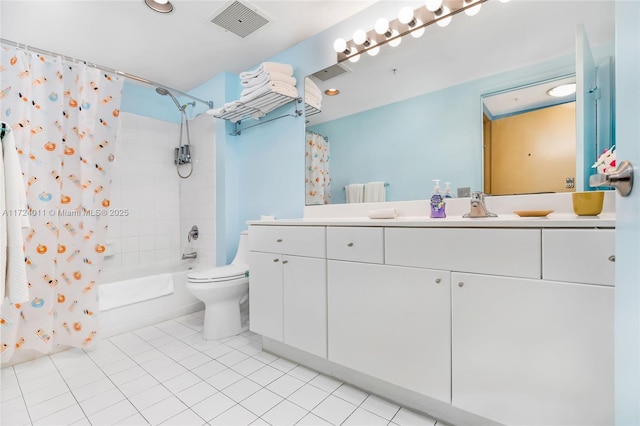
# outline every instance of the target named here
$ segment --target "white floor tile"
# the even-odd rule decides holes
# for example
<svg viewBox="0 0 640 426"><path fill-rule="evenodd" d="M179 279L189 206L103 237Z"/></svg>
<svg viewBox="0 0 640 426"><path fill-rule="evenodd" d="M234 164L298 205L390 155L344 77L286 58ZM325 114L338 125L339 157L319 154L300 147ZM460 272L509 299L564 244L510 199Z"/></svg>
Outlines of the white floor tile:
<svg viewBox="0 0 640 426"><path fill-rule="evenodd" d="M184 403L174 396L171 396L141 411L141 414L153 425L158 425L184 411L188 408Z"/></svg>
<svg viewBox="0 0 640 426"><path fill-rule="evenodd" d="M370 395L361 405L361 407L388 420L392 420L400 408L399 406L388 401L382 399L374 395Z"/></svg>
<svg viewBox="0 0 640 426"><path fill-rule="evenodd" d="M348 426L360 426L364 425L371 426L386 426L389 422L388 420L366 410L361 408L357 408L341 425Z"/></svg>
<svg viewBox="0 0 640 426"><path fill-rule="evenodd" d="M282 376L265 387L268 389L284 398L289 397L293 393L300 388L305 384L303 381L299 380L294 377L287 375Z"/></svg>
<svg viewBox="0 0 640 426"><path fill-rule="evenodd" d="M236 405L231 408L218 416L209 422L209 425L216 426L245 426L250 424L258 418L256 416L245 408L240 405Z"/></svg>
<svg viewBox="0 0 640 426"><path fill-rule="evenodd" d="M191 371L198 376L203 379L207 379L218 373L227 369L227 367L215 360L210 360L210 361L197 367Z"/></svg>
<svg viewBox="0 0 640 426"><path fill-rule="evenodd" d="M62 380L60 383L46 386L23 395L25 402L27 406L32 406L43 402L60 395L70 392L69 387Z"/></svg>
<svg viewBox="0 0 640 426"><path fill-rule="evenodd" d="M191 407L193 411L206 421L208 422L223 413L236 404L233 400L221 393L218 393L212 396Z"/></svg>
<svg viewBox="0 0 640 426"><path fill-rule="evenodd" d="M129 358L123 358L123 359L107 364L103 365L101 368L104 373L108 375L112 375L129 369L138 365L136 362Z"/></svg>
<svg viewBox="0 0 640 426"><path fill-rule="evenodd" d="M251 426L273 426L261 418L257 418L253 423L252 421Z"/></svg>
<svg viewBox="0 0 640 426"><path fill-rule="evenodd" d="M184 373L188 371L186 368L176 362L161 369L149 373L156 379L161 382L167 381Z"/></svg>
<svg viewBox="0 0 640 426"><path fill-rule="evenodd" d="M329 396L329 393L309 384L302 387L291 395L288 399L292 402L310 411L318 405L322 401Z"/></svg>
<svg viewBox="0 0 640 426"><path fill-rule="evenodd" d="M333 395L345 400L355 405L360 405L369 395L369 394L344 383L342 386L341 386L333 392Z"/></svg>
<svg viewBox="0 0 640 426"><path fill-rule="evenodd" d="M243 378L237 382L227 387L221 392L232 399L236 402L240 402L261 389L263 388L256 383L246 378Z"/></svg>
<svg viewBox="0 0 640 426"><path fill-rule="evenodd" d="M245 354L242 354L248 358L243 360L232 366L233 370L244 376L248 376L265 366L265 364L253 358L252 358Z"/></svg>
<svg viewBox="0 0 640 426"><path fill-rule="evenodd" d="M294 425L306 415L308 411L286 400L284 400L262 416L262 418L272 425L285 426Z"/></svg>
<svg viewBox="0 0 640 426"><path fill-rule="evenodd" d="M65 377L65 381L72 390L101 379L105 378L106 376L100 369L96 368L91 370L84 371L72 377Z"/></svg>
<svg viewBox="0 0 640 426"><path fill-rule="evenodd" d="M119 389L115 388L99 394L80 402L80 406L81 406L83 410L88 416L102 410L115 404L127 398L119 391Z"/></svg>
<svg viewBox="0 0 640 426"><path fill-rule="evenodd" d="M235 349L238 349L249 344L253 342L252 340L247 338L243 336L237 336L225 343L226 345L231 347Z"/></svg>
<svg viewBox="0 0 640 426"><path fill-rule="evenodd" d="M349 417L354 412L357 407L350 403L334 396L330 395L312 410L313 413L335 425L339 425Z"/></svg>
<svg viewBox="0 0 640 426"><path fill-rule="evenodd" d="M253 355L252 356L252 357L266 364L269 364L279 359L279 357L267 352L262 351Z"/></svg>
<svg viewBox="0 0 640 426"><path fill-rule="evenodd" d="M309 413L299 421L296 425L297 426L313 426L332 425L328 421L324 420L312 413Z"/></svg>
<svg viewBox="0 0 640 426"><path fill-rule="evenodd" d="M61 410L77 404L77 403L70 392L53 398L36 405L29 407L28 408L29 415L32 421L35 421L51 415Z"/></svg>
<svg viewBox="0 0 640 426"><path fill-rule="evenodd" d="M304 382L308 382L317 376L319 373L303 366L299 365L287 373L288 374Z"/></svg>
<svg viewBox="0 0 640 426"><path fill-rule="evenodd" d="M252 356L262 351L262 344L258 342L252 341L249 344L238 348L238 350L250 356Z"/></svg>
<svg viewBox="0 0 640 426"><path fill-rule="evenodd" d="M4 416L12 414L19 411L27 411L25 403L22 397L15 397L17 398L10 399L2 403L0 412L0 416ZM1 390L4 391L4 389Z"/></svg>
<svg viewBox="0 0 640 426"><path fill-rule="evenodd" d="M118 386L118 387L125 396L129 398L133 397L135 395L145 391L159 384L159 382L149 374L145 375L134 380Z"/></svg>
<svg viewBox="0 0 640 426"><path fill-rule="evenodd" d="M166 426L200 426L205 424L206 422L192 410L188 409L161 423L161 425Z"/></svg>
<svg viewBox="0 0 640 426"><path fill-rule="evenodd" d="M5 425L30 425L31 421L26 406L20 397L18 402L14 399L2 404L2 409L0 413L0 424Z"/></svg>
<svg viewBox="0 0 640 426"><path fill-rule="evenodd" d="M164 382L163 381L163 385L173 393L175 394L196 384L203 380L188 370L187 372L173 378Z"/></svg>
<svg viewBox="0 0 640 426"><path fill-rule="evenodd" d="M401 426L436 426L436 420L430 418L419 414L412 411L406 408L402 407L393 418L392 421L394 423Z"/></svg>
<svg viewBox="0 0 640 426"><path fill-rule="evenodd" d="M212 358L217 359L233 351L234 351L234 349L230 347L223 344L220 344L204 351L204 353Z"/></svg>
<svg viewBox="0 0 640 426"><path fill-rule="evenodd" d="M30 380L26 382L19 378L20 388L23 394L25 394L40 390L44 387L63 385L67 384L63 379L58 372L53 372L42 376L41 380Z"/></svg>
<svg viewBox="0 0 640 426"><path fill-rule="evenodd" d="M317 387L330 393L333 392L340 387L343 383L324 375L320 374L308 382L308 383Z"/></svg>
<svg viewBox="0 0 640 426"><path fill-rule="evenodd" d="M135 407L127 400L122 400L116 404L108 407L89 416L89 421L94 425L113 425L120 424L120 421L129 418L138 413Z"/></svg>
<svg viewBox="0 0 640 426"><path fill-rule="evenodd" d="M225 388L242 379L244 377L239 374L233 370L227 369L205 380L210 384L214 387L219 390L223 390Z"/></svg>
<svg viewBox="0 0 640 426"><path fill-rule="evenodd" d="M248 376L248 378L263 386L265 386L277 379L285 374L285 373L277 369L267 365Z"/></svg>
<svg viewBox="0 0 640 426"><path fill-rule="evenodd" d="M130 357L139 364L143 364L149 361L151 361L157 358L164 356L164 354L160 351L155 348L132 356Z"/></svg>
<svg viewBox="0 0 640 426"><path fill-rule="evenodd" d="M14 400L12 399L18 398L22 398L22 393L20 387L18 385L5 388L3 383L2 392L0 392L0 401L4 404L5 401Z"/></svg>
<svg viewBox="0 0 640 426"><path fill-rule="evenodd" d="M132 404L140 411L149 407L159 402L168 398L173 394L163 386L159 384L144 391L134 395L129 398Z"/></svg>
<svg viewBox="0 0 640 426"><path fill-rule="evenodd" d="M78 388L72 391L75 398L80 402L86 400L104 392L108 391L115 388L115 386L112 381L108 378L104 378Z"/></svg>
<svg viewBox="0 0 640 426"><path fill-rule="evenodd" d="M241 405L258 416L261 416L282 401L282 397L268 390L263 388L241 402Z"/></svg>
<svg viewBox="0 0 640 426"><path fill-rule="evenodd" d="M222 356L217 358L216 360L225 365L229 367L233 366L246 359L250 357L249 356L237 350L234 350Z"/></svg>
<svg viewBox="0 0 640 426"><path fill-rule="evenodd" d="M176 396L188 406L192 406L201 401L219 392L212 386L208 383L203 381L196 384L176 394Z"/></svg>
<svg viewBox="0 0 640 426"><path fill-rule="evenodd" d="M139 413L136 413L136 414L118 422L118 426L140 426L147 425L149 424L147 420Z"/></svg>
<svg viewBox="0 0 640 426"><path fill-rule="evenodd" d="M34 421L33 425L36 426L66 425L74 423L85 418L85 415L80 406L76 404L68 407L42 419ZM10 425L13 423L5 423L3 420L2 424Z"/></svg>
<svg viewBox="0 0 640 426"><path fill-rule="evenodd" d="M292 362L282 358L279 358L269 364L269 365L286 373L298 366L299 365Z"/></svg>
<svg viewBox="0 0 640 426"><path fill-rule="evenodd" d="M115 374L109 375L109 379L119 386L126 384L132 381L136 381L145 376L149 376L149 373L143 368L139 366L135 366L133 367Z"/></svg>
<svg viewBox="0 0 640 426"><path fill-rule="evenodd" d="M175 361L166 355L162 354L161 356L157 357L145 362L143 362L139 365L148 372L153 372L164 368L170 365L175 364Z"/></svg>
<svg viewBox="0 0 640 426"><path fill-rule="evenodd" d="M136 335L145 340L148 341L158 338L165 335L166 333L158 328L154 326L149 326L144 328L133 331Z"/></svg>
<svg viewBox="0 0 640 426"><path fill-rule="evenodd" d="M191 370L202 365L207 363L211 361L211 358L201 352L197 351L196 353L190 356L180 360L179 363L189 370Z"/></svg>

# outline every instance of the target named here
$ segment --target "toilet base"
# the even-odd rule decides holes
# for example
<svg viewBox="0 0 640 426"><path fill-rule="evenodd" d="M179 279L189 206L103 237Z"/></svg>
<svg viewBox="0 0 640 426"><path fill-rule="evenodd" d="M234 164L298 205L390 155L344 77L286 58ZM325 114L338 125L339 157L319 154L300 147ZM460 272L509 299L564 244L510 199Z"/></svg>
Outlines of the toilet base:
<svg viewBox="0 0 640 426"><path fill-rule="evenodd" d="M205 305L204 328L203 327L202 338L205 340L216 340L233 336L248 330L248 325L243 325L241 319L240 304L227 301L221 303L211 302Z"/></svg>

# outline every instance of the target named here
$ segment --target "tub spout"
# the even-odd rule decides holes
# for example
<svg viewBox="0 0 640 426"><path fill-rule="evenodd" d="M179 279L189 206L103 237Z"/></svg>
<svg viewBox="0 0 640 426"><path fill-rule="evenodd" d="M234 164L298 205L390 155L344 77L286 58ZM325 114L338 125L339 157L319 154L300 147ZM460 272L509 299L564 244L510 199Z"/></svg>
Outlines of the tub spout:
<svg viewBox="0 0 640 426"><path fill-rule="evenodd" d="M197 252L194 251L194 252L183 254L182 255L182 260L192 259L196 259L197 257Z"/></svg>

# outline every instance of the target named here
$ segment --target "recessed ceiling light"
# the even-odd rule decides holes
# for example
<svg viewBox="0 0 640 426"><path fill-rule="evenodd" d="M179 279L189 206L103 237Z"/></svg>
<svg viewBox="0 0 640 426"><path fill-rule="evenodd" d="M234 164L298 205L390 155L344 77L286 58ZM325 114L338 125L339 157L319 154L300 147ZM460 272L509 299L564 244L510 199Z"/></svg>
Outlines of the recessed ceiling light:
<svg viewBox="0 0 640 426"><path fill-rule="evenodd" d="M329 96L334 96L339 94L340 92L339 90L334 88L326 89L324 93Z"/></svg>
<svg viewBox="0 0 640 426"><path fill-rule="evenodd" d="M554 97L563 97L571 95L576 92L576 83L570 83L568 84L564 84L553 88L548 90L547 94Z"/></svg>
<svg viewBox="0 0 640 426"><path fill-rule="evenodd" d="M144 0L145 3L148 7L157 12L164 13L169 13L173 11L173 5L167 0Z"/></svg>

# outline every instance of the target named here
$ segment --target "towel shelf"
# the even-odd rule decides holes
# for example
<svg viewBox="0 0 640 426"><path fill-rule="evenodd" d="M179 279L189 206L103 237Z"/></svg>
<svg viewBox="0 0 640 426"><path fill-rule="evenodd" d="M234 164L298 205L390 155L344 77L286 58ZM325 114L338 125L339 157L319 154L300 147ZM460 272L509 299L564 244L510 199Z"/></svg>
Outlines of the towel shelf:
<svg viewBox="0 0 640 426"><path fill-rule="evenodd" d="M321 110L307 103L305 103L305 116L308 117L321 113Z"/></svg>
<svg viewBox="0 0 640 426"><path fill-rule="evenodd" d="M297 104L302 103L302 98L298 97L293 97L274 92L268 92L253 99L245 103L239 103L237 107L231 111L228 111L221 114L214 114L213 117L231 121L235 124L235 130L229 134L236 137L243 131L256 126L285 117L297 117L302 115L303 111L299 109ZM295 112L264 120L259 120L264 114L260 108L268 106L270 111L274 110L292 102L296 103L296 107ZM249 126L241 127L242 121L250 118L259 119L258 123Z"/></svg>

